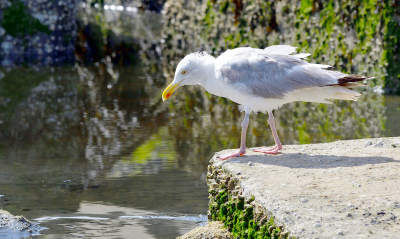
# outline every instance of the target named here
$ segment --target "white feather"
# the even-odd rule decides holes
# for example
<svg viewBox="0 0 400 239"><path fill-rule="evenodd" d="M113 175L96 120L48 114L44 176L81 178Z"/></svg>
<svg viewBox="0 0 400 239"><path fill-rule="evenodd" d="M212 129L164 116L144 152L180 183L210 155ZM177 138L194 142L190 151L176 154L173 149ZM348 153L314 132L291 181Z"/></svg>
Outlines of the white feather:
<svg viewBox="0 0 400 239"><path fill-rule="evenodd" d="M308 58L307 57L311 55L312 54L306 53L302 53L298 54L292 56L300 59Z"/></svg>
<svg viewBox="0 0 400 239"><path fill-rule="evenodd" d="M289 55L295 52L297 47L295 47L288 45L272 45L274 46L270 46L264 49L264 52L267 54L274 54Z"/></svg>

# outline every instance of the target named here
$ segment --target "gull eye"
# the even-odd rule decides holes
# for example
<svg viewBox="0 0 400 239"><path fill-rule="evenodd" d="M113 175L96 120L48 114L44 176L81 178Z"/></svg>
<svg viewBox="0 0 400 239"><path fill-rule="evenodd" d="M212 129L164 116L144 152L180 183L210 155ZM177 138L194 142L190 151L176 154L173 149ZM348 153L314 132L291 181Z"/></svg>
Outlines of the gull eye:
<svg viewBox="0 0 400 239"><path fill-rule="evenodd" d="M186 74L187 72L188 71L184 70L180 73L182 74Z"/></svg>

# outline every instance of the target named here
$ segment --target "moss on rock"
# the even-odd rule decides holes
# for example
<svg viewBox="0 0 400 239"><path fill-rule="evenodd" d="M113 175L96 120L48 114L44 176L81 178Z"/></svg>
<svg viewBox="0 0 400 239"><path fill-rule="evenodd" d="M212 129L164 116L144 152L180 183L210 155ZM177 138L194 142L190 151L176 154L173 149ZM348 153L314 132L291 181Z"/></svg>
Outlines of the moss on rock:
<svg viewBox="0 0 400 239"><path fill-rule="evenodd" d="M37 19L32 16L22 2L16 0L12 0L11 5L3 10L3 18L1 22L2 27L4 28L7 33L14 37L21 37L27 35L31 36L36 34L39 32L44 32L48 34L51 32L48 26L44 25Z"/></svg>
<svg viewBox="0 0 400 239"><path fill-rule="evenodd" d="M277 225L274 221L274 217L263 208L257 205L253 196L244 196L239 184L239 178L223 171L221 168L210 165L208 167L207 181L209 189L209 199L210 197L208 216L211 221L222 221L235 238L262 239L275 239L292 238L287 231L285 231L283 226Z"/></svg>
<svg viewBox="0 0 400 239"><path fill-rule="evenodd" d="M388 92L400 92L400 72L398 52L398 44L400 37L398 29L400 23L396 20L400 16L399 3L391 0L379 1L357 0L359 1L339 0L309 1L302 0L290 1L232 0L201 0L195 1L171 0L166 3L165 8L166 14L164 36L166 41L165 56L174 63L188 52L202 48L217 55L227 49L243 46L257 47L264 47L275 44L290 44L298 47L301 52L312 52L311 61L326 63L346 73L376 76L375 80L369 81L371 85L384 85Z"/></svg>

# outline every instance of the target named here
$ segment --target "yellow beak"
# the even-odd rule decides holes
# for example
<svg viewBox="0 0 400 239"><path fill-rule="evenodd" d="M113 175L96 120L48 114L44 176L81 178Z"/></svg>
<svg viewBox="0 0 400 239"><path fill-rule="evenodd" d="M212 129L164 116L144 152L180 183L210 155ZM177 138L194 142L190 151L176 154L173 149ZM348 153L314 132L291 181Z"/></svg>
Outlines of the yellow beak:
<svg viewBox="0 0 400 239"><path fill-rule="evenodd" d="M164 91L162 95L162 97L163 101L164 101L170 97L175 90L179 85L179 83L175 84L175 86L172 82Z"/></svg>

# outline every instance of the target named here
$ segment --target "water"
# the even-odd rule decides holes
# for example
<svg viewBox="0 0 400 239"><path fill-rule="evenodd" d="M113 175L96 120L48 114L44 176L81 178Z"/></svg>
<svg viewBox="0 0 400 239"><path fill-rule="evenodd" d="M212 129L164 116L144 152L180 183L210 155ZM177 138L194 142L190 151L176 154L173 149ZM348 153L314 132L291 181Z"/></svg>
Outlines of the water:
<svg viewBox="0 0 400 239"><path fill-rule="evenodd" d="M161 94L170 78L171 65L153 52L134 64L122 65L107 58L95 63L50 68L44 67L21 67L0 68L0 203L0 207L16 215L22 215L46 228L37 238L83 237L110 238L174 238L185 233L206 221L208 198L206 176L208 161L215 152L228 148L238 148L240 141L240 126L243 116L232 102L209 95L197 87L182 87L167 101L162 103ZM368 88L358 89L364 96L357 102L336 101L331 105L304 103L289 104L276 111L277 130L284 144L301 144L327 142L337 140L400 135L400 97L381 95ZM273 139L267 123L267 115L251 115L248 133L248 146L273 145ZM147 39L160 38L160 25L147 32L142 20L141 25L133 30ZM109 16L117 29L129 27ZM153 20L158 16L151 15L144 18Z"/></svg>
<svg viewBox="0 0 400 239"><path fill-rule="evenodd" d="M3 89L10 89L5 95L7 104L4 109L1 127L0 171L1 189L0 207L16 215L22 215L50 229L43 231L43 235L75 235L115 237L123 237L134 230L145 238L173 238L186 232L195 227L204 220L204 215L200 221L193 219L206 214L208 197L205 179L208 158L197 158L195 162L185 159L177 151L191 152L190 149L178 149L173 137L168 133L167 106L158 102L152 110L147 94L154 90L160 90L163 86L151 86L140 80L145 75L140 75L132 80L130 76L122 80L125 85L134 82L131 87L125 86L122 93L112 94L113 89L98 87L97 80L81 82L91 78L79 79L79 69L74 67L58 69L53 71L43 69L37 72L29 69L17 68L7 72L2 80ZM25 74L31 75L32 79L36 79L29 90L19 88L17 79ZM140 94L137 89L147 86L151 89ZM87 88L81 91L78 87Z"/></svg>

